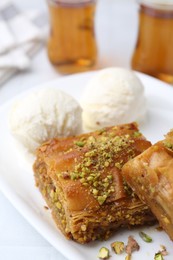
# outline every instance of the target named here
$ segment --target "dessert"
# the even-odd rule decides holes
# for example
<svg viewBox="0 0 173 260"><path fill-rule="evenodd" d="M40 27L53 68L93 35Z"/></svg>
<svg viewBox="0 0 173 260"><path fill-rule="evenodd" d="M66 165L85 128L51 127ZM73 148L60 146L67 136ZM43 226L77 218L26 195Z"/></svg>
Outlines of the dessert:
<svg viewBox="0 0 173 260"><path fill-rule="evenodd" d="M140 123L145 120L146 112L146 102L144 94L144 88L142 83L135 73L129 70L121 68L109 68L99 71L88 83L84 91L83 95L81 99L81 105L83 109L82 116L83 122L83 126L85 131L94 131L103 127L127 123L130 123L134 121Z"/></svg>
<svg viewBox="0 0 173 260"><path fill-rule="evenodd" d="M81 118L81 109L79 105L75 99L69 95L57 89L53 88L46 88L33 92L29 95L18 101L13 105L10 115L10 128L13 135L29 152L34 153L36 148L43 142L51 138L55 137L59 137L73 135L77 134L81 132L82 125Z"/></svg>
<svg viewBox="0 0 173 260"><path fill-rule="evenodd" d="M53 218L60 229L67 238L72 239L80 243L84 243L98 239L107 239L116 228L138 225L149 224L155 220L147 205L142 202L138 198L127 185L121 174L121 168L128 160L134 157L150 147L151 143L145 139L139 131L136 124L129 124L106 128L95 132L81 135L75 137L59 138L52 139L40 146L37 150L37 157L33 167L34 170L36 183L52 212Z"/></svg>
<svg viewBox="0 0 173 260"><path fill-rule="evenodd" d="M123 168L122 173L128 183L143 202L149 206L163 228L168 234L173 241L173 176L173 130L166 135L166 139L157 143L135 158L127 163Z"/></svg>

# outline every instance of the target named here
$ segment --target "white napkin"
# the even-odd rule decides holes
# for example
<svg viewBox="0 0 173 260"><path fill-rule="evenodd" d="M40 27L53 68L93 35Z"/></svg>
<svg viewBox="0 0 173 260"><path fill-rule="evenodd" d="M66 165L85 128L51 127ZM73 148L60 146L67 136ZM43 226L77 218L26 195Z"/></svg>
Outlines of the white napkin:
<svg viewBox="0 0 173 260"><path fill-rule="evenodd" d="M27 13L21 13L19 9L11 1L5 0L0 0L0 33L1 37L0 42L0 84L1 84L15 74L20 71L28 69L31 65L31 59L36 53L44 44L46 38L48 23L45 15L39 12L35 11Z"/></svg>

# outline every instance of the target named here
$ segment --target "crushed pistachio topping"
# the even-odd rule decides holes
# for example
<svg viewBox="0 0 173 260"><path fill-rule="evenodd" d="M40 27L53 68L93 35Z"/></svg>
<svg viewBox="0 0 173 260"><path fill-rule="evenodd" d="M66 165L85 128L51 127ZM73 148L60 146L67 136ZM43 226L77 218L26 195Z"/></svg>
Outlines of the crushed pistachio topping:
<svg viewBox="0 0 173 260"><path fill-rule="evenodd" d="M100 258L98 259L108 259L110 256L109 251L110 250L105 247L101 247L103 248L100 248L98 257Z"/></svg>
<svg viewBox="0 0 173 260"><path fill-rule="evenodd" d="M122 168L124 164L123 160L119 160L121 161L115 163L115 167L119 168L117 169L122 169Z"/></svg>
<svg viewBox="0 0 173 260"><path fill-rule="evenodd" d="M107 130L104 128L101 129L96 132L100 135L101 135Z"/></svg>
<svg viewBox="0 0 173 260"><path fill-rule="evenodd" d="M142 231L138 233L140 234L139 235L143 240L144 241L148 243L152 242L152 238L148 235Z"/></svg>
<svg viewBox="0 0 173 260"><path fill-rule="evenodd" d="M110 138L110 132L103 131L104 134L98 135L97 138L94 136L90 136L86 139L84 144L85 148L84 154L80 158L78 163L76 160L76 164L74 168L73 172L70 173L70 178L73 180L80 180L83 186L89 187L90 191L97 200L100 205L102 205L110 195L114 192L113 177L112 173L105 174L105 172L109 172L105 169L115 167L115 162L118 169L122 167L124 163L122 159L122 154L126 153L128 158L134 157L134 151L131 145L134 141L129 134L118 136L114 136ZM78 141L74 143L81 148L84 142Z"/></svg>
<svg viewBox="0 0 173 260"><path fill-rule="evenodd" d="M165 141L164 142L164 146L169 150L173 151L173 144L169 142Z"/></svg>
<svg viewBox="0 0 173 260"><path fill-rule="evenodd" d="M135 131L133 134L134 137L139 137L143 135L139 132L139 131Z"/></svg>
<svg viewBox="0 0 173 260"><path fill-rule="evenodd" d="M77 141L75 142L74 143L74 144L80 147L82 147L86 144L82 141Z"/></svg>
<svg viewBox="0 0 173 260"><path fill-rule="evenodd" d="M155 260L164 260L164 259L161 253L159 252L155 254L154 259Z"/></svg>
<svg viewBox="0 0 173 260"><path fill-rule="evenodd" d="M123 252L125 248L124 242L118 241L111 243L111 247L114 251L116 254L120 254L123 253Z"/></svg>

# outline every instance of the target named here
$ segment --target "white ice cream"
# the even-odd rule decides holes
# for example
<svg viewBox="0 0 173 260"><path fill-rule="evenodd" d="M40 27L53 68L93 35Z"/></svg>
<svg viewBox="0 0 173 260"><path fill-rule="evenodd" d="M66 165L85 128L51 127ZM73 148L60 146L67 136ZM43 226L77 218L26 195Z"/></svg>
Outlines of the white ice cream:
<svg viewBox="0 0 173 260"><path fill-rule="evenodd" d="M120 124L127 123L134 121L140 122L145 118L146 112L146 103L144 95L144 88L141 82L134 72L126 69L118 68L108 68L100 71L93 77L87 85L85 90L81 101L81 105L83 109L83 114L82 114L84 129L86 131L91 131L107 126L116 125Z"/></svg>
<svg viewBox="0 0 173 260"><path fill-rule="evenodd" d="M74 98L63 92L57 89L50 88L46 88L32 93L21 100L16 102L13 106L12 110L10 114L10 127L12 133L16 138L29 152L33 153L38 146L45 141L51 138L56 137L75 135L81 132L82 125L81 114L81 110L80 106Z"/></svg>

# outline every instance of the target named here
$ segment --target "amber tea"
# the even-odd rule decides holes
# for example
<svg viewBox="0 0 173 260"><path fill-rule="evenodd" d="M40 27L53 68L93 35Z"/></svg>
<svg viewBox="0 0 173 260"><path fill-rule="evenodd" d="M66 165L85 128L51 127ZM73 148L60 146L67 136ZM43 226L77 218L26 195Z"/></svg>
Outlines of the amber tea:
<svg viewBox="0 0 173 260"><path fill-rule="evenodd" d="M139 30L137 42L135 51L132 60L132 68L134 69L148 74L170 83L173 83L173 8L163 8L157 8L141 4L140 8L139 25Z"/></svg>
<svg viewBox="0 0 173 260"><path fill-rule="evenodd" d="M97 54L96 41L94 31L94 17L96 5L95 1L71 1L48 1L49 5L50 17L51 28L50 37L48 43L48 55L51 62L57 69L60 73L70 73L81 72L90 69L95 63Z"/></svg>

